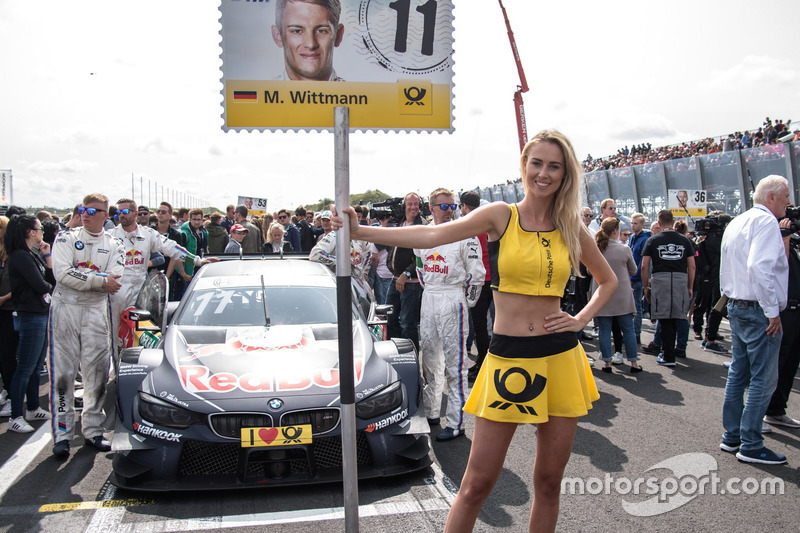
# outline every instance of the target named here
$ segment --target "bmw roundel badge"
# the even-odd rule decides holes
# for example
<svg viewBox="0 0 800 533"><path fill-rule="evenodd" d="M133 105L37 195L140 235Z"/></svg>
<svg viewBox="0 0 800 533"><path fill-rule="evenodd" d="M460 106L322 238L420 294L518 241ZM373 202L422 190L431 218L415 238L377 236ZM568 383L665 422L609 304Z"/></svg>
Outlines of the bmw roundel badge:
<svg viewBox="0 0 800 533"><path fill-rule="evenodd" d="M84 249L85 246L83 242L81 241L76 241L74 245L77 250L81 250Z"/></svg>
<svg viewBox="0 0 800 533"><path fill-rule="evenodd" d="M284 402L282 400L278 399L271 399L268 403L269 407L273 410L277 410L281 408L282 407Z"/></svg>

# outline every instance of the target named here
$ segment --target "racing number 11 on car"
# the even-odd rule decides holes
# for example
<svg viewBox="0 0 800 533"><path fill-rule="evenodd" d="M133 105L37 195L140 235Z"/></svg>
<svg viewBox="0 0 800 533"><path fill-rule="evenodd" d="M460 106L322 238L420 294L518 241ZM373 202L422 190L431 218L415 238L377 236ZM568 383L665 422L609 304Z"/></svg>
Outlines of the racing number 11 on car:
<svg viewBox="0 0 800 533"><path fill-rule="evenodd" d="M303 444L310 444L312 441L312 432L311 425L301 425L297 426L271 427L254 427L241 429L241 447L259 447L272 446L272 447Z"/></svg>

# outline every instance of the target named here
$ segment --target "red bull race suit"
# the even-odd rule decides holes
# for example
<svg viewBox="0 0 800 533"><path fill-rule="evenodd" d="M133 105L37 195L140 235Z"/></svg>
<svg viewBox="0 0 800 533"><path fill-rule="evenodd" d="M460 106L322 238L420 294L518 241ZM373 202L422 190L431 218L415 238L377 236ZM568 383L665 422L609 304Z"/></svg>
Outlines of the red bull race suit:
<svg viewBox="0 0 800 533"><path fill-rule="evenodd" d="M462 409L466 399L467 379L467 363L466 341L469 330L469 319L468 308L474 306L478 299L486 274L479 242L476 237L440 246L433 249L413 249L417 259L417 272L424 289L422 298L420 328L420 345L422 354L422 369L424 381L423 400L427 419L439 419L443 392L446 381L448 398L446 415L447 427L460 431L464 431L464 416Z"/></svg>
<svg viewBox="0 0 800 533"><path fill-rule="evenodd" d="M104 429L101 425L105 418L104 405L112 344L109 295L104 289L108 275L122 276L124 268L123 245L118 239L105 232L93 234L81 227L60 232L52 246L53 272L57 282L52 299L49 328L50 405L52 430L55 443L72 438L74 431L74 383L79 367L82 373L84 388L82 422L82 432L85 438L90 439L103 434Z"/></svg>
<svg viewBox="0 0 800 533"><path fill-rule="evenodd" d="M371 244L365 241L357 240L350 240L351 277L356 281L355 288L360 301L364 303L375 299L372 290L369 286L367 279L368 270L371 264ZM336 231L332 231L327 234L314 246L309 254L309 260L324 264L335 271L336 259ZM364 308L365 314L368 315L368 309Z"/></svg>

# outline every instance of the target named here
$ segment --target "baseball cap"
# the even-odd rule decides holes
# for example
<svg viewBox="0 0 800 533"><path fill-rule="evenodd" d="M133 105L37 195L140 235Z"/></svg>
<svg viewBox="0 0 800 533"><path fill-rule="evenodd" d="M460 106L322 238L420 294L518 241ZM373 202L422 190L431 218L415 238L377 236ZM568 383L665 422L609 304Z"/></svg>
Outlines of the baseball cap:
<svg viewBox="0 0 800 533"><path fill-rule="evenodd" d="M238 232L249 233L249 230L241 225L242 224L233 224L230 229L230 233Z"/></svg>
<svg viewBox="0 0 800 533"><path fill-rule="evenodd" d="M473 208L476 208L480 206L480 197L476 191L469 190L462 193L460 197L460 202L463 204Z"/></svg>
<svg viewBox="0 0 800 533"><path fill-rule="evenodd" d="M331 219L331 217L332 215L330 210L326 210L321 213L320 218L324 218Z"/></svg>
<svg viewBox="0 0 800 533"><path fill-rule="evenodd" d="M149 210L147 206L138 206L138 213L148 213L149 215Z"/></svg>

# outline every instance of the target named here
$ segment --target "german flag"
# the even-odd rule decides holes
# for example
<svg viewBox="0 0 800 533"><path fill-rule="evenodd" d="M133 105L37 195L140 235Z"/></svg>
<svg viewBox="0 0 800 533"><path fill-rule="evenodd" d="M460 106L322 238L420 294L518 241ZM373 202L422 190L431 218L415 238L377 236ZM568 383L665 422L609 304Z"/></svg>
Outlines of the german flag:
<svg viewBox="0 0 800 533"><path fill-rule="evenodd" d="M233 98L234 102L241 103L257 103L257 91L233 91Z"/></svg>

